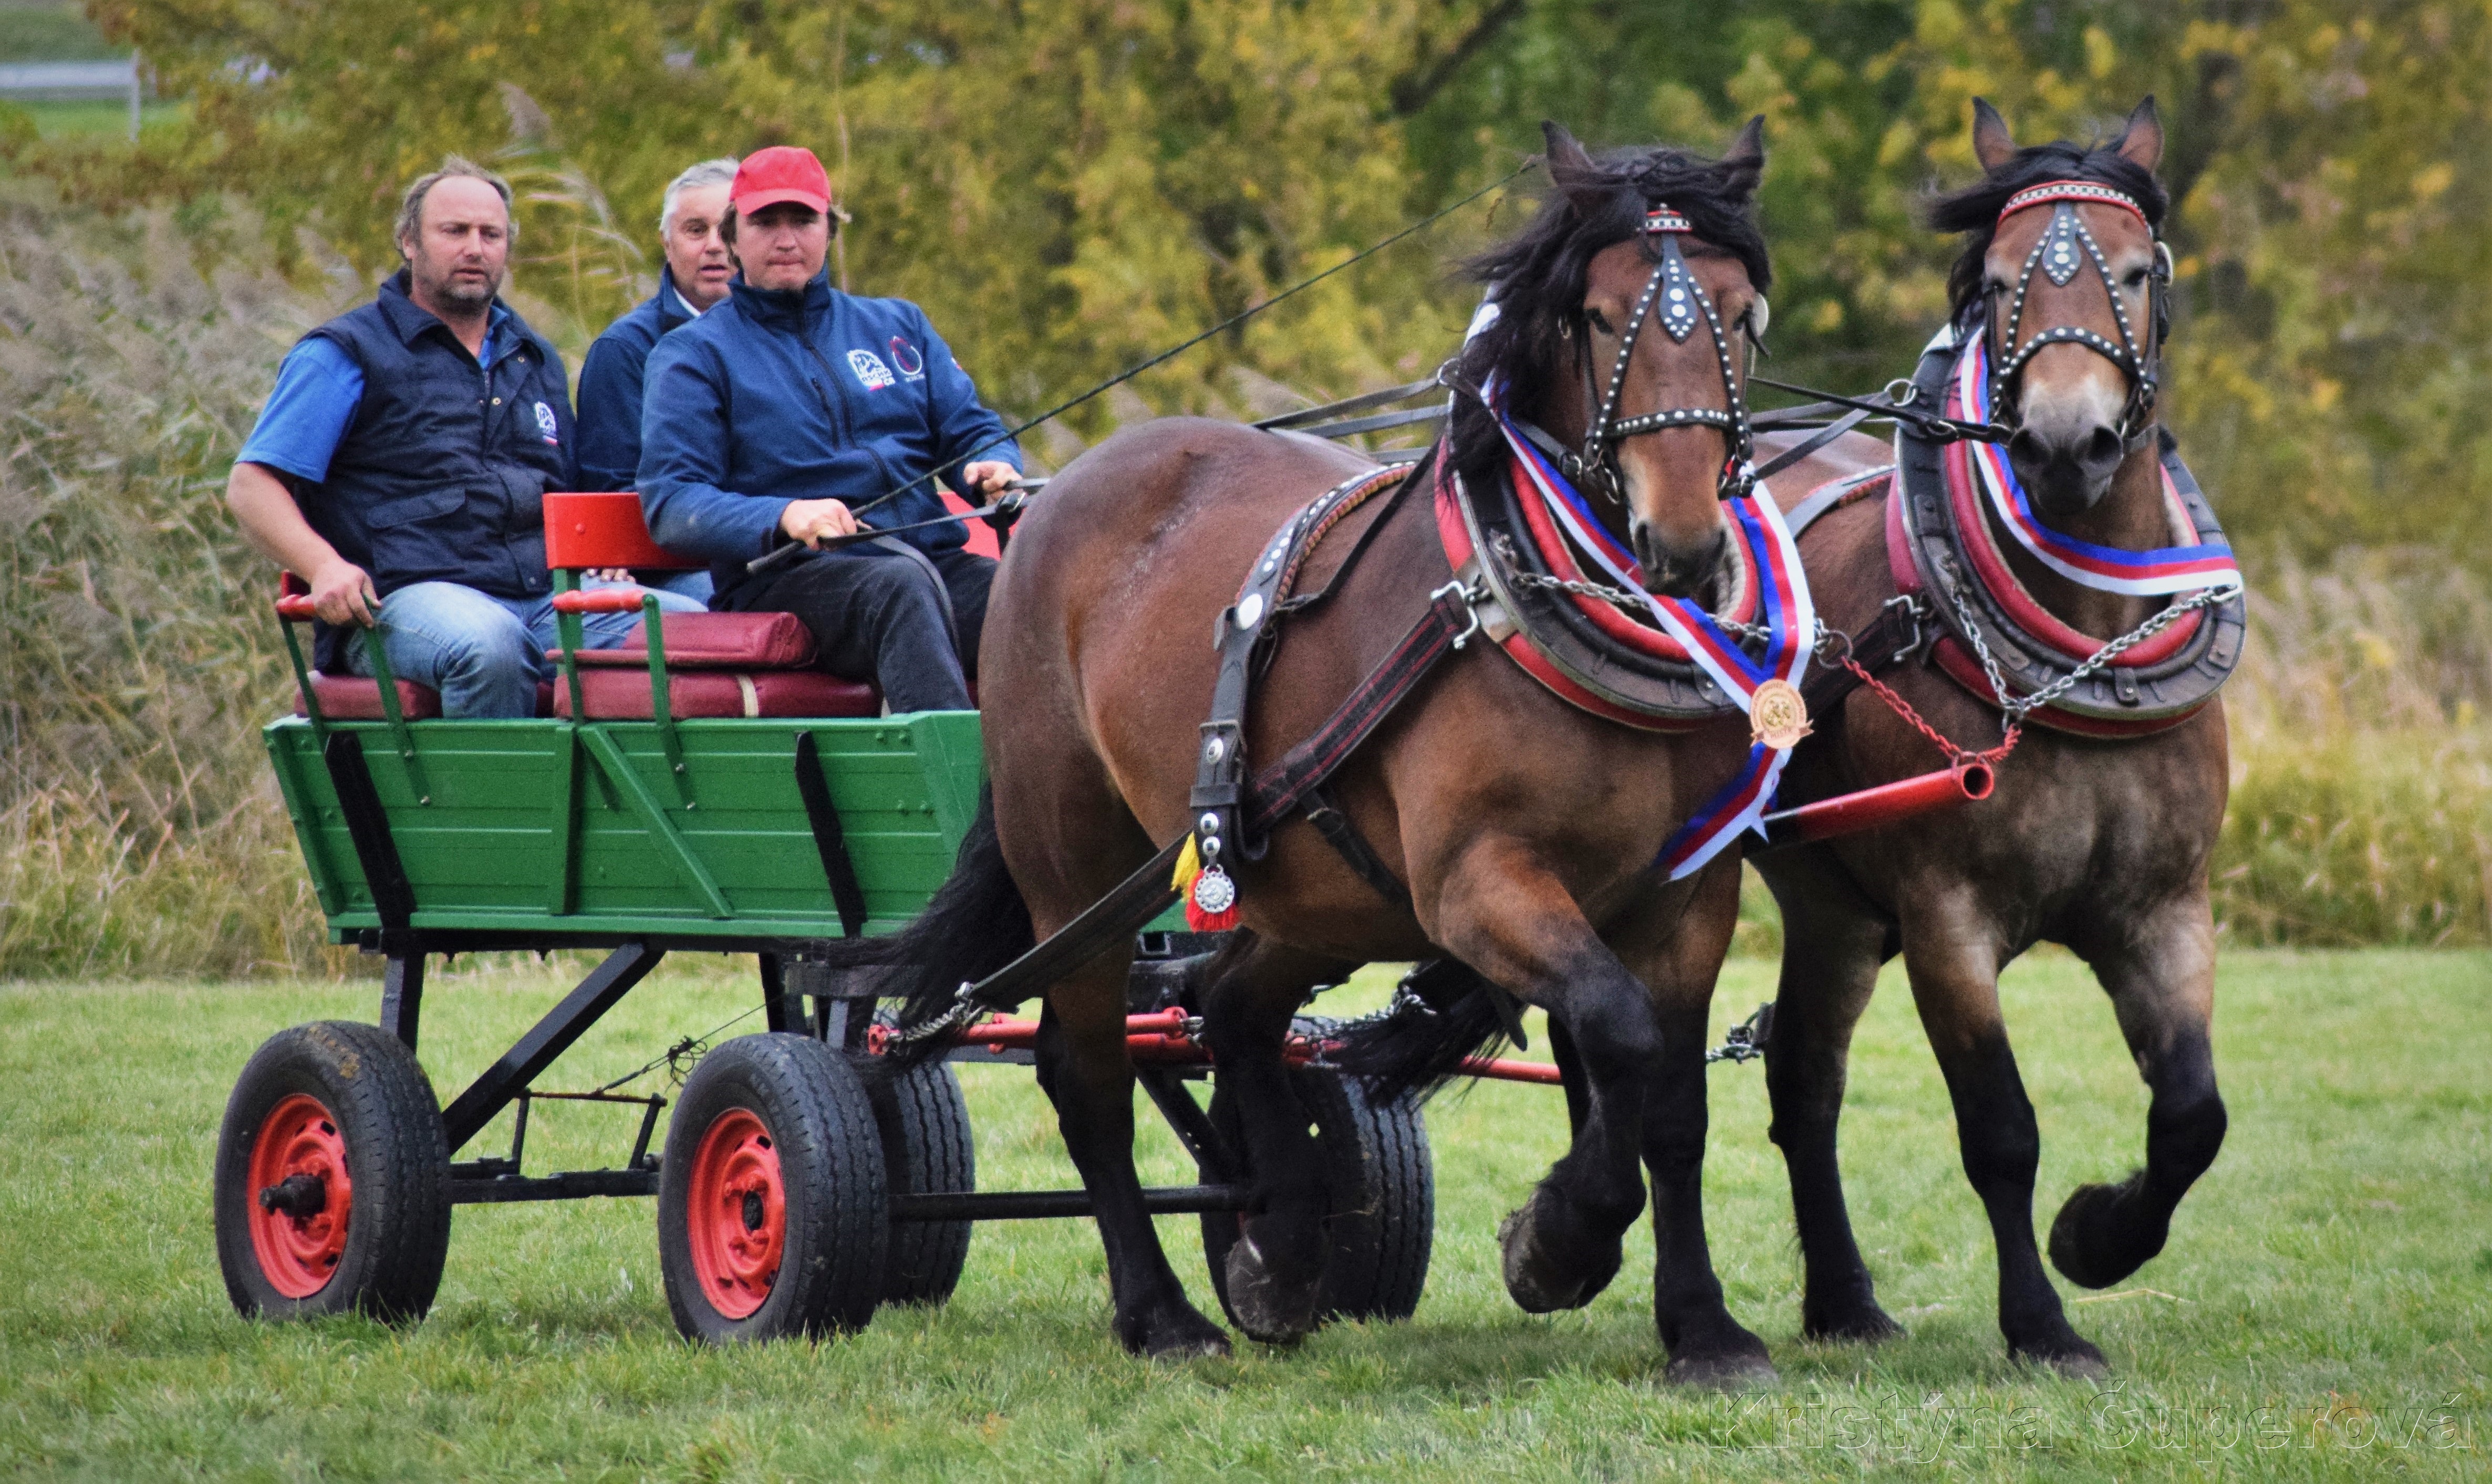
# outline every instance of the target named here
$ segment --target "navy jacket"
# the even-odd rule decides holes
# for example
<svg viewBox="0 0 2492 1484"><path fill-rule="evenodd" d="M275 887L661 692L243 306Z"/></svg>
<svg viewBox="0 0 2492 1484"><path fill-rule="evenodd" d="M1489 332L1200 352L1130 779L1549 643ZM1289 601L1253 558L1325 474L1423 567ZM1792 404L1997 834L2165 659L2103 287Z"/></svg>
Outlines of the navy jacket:
<svg viewBox="0 0 2492 1484"><path fill-rule="evenodd" d="M832 288L825 274L800 291L768 292L735 281L730 298L660 341L647 359L638 487L654 538L672 551L710 559L721 608L746 576L743 564L780 544L779 518L793 499L836 498L856 506L890 492L940 465L967 455L1021 464L1018 447L998 440L1007 428L978 398L974 385L917 306L902 301L854 297ZM870 512L867 523L885 529L943 515L941 498L930 481ZM956 523L902 537L932 554L959 547L966 533ZM800 560L862 559L839 552Z"/></svg>
<svg viewBox="0 0 2492 1484"><path fill-rule="evenodd" d="M456 582L502 597L535 597L549 590L543 529L543 494L575 483L574 422L564 366L555 349L513 313L502 328L519 342L498 352L490 370L482 367L447 325L409 300L404 269L384 283L374 301L310 332L334 342L362 367L366 385L355 416L332 457L325 480L294 490L308 522L347 560L367 568L381 596L428 579ZM319 649L324 669L338 660L337 636L323 633Z"/></svg>
<svg viewBox="0 0 2492 1484"><path fill-rule="evenodd" d="M633 489L638 463L645 364L652 347L667 335L697 318L672 283L670 269L663 268L657 293L610 325L588 350L578 383L577 454L582 490L619 491Z"/></svg>

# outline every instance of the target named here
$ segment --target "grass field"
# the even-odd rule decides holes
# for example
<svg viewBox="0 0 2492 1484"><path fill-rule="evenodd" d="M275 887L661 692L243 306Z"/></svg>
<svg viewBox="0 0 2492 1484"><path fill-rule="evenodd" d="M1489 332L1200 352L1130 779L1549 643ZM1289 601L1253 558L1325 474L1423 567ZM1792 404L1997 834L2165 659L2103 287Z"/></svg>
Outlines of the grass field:
<svg viewBox="0 0 2492 1484"><path fill-rule="evenodd" d="M1786 1200L1754 1066L1714 1069L1713 1246L1736 1311L1773 1345L1784 1384L1735 1398L1664 1389L1648 1308L1649 1233L1638 1230L1619 1282L1585 1311L1538 1320L1514 1311L1497 1281L1493 1227L1561 1147L1563 1118L1553 1091L1490 1085L1431 1108L1440 1202L1428 1296L1411 1324L1327 1330L1297 1350L1164 1367L1127 1359L1108 1337L1101 1250L1087 1222L981 1227L959 1295L943 1311L885 1311L865 1335L723 1354L678 1342L660 1290L648 1202L461 1208L437 1309L404 1333L351 1320L293 1328L244 1324L226 1307L208 1226L207 1168L228 1081L260 1037L292 1021L371 1015L370 984L0 984L0 1473L43 1477L743 1479L842 1475L1601 1477L2064 1476L2484 1477L2492 1434L2492 955L2240 952L2225 960L2217 1045L2233 1135L2135 1293L2071 1310L2116 1367L2109 1389L2012 1368L1995 1332L1990 1240L1957 1166L1945 1098L1898 982L1864 1023L1845 1137L1854 1211L1887 1305L1912 1332L1879 1352L1801 1345ZM2124 1172L2143 1144L2143 1097L2101 998L2072 960L2049 957L2011 972L2005 994L2045 1138L2041 1220L2075 1183ZM459 1084L551 1001L562 968L514 960L438 976L429 995L425 1060L438 1085ZM713 959L664 972L577 1049L548 1085L587 1086L746 1007L745 984ZM986 1186L1070 1184L1052 1120L1025 1071L965 1068ZM553 1107L537 1115L531 1168L612 1162L629 1137L628 1113ZM1736 1019L1770 992L1767 966L1734 962L1716 1019ZM1211 1306L1191 1217L1161 1225L1197 1301ZM1170 1139L1154 1134L1145 1178L1190 1178Z"/></svg>

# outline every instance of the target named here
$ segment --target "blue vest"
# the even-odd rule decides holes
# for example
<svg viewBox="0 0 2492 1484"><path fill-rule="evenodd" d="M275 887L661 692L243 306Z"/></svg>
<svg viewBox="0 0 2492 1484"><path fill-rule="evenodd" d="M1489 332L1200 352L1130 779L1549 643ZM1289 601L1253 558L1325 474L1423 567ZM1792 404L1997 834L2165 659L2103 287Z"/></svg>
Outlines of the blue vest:
<svg viewBox="0 0 2492 1484"><path fill-rule="evenodd" d="M482 368L447 325L408 299L406 271L384 282L375 300L311 332L337 344L362 367L366 383L359 408L331 459L326 481L297 491L308 522L346 558L369 570L380 595L429 579L450 581L505 597L534 597L549 590L543 529L543 495L575 483L574 424L564 368L555 349L514 314L498 329L518 341L501 347L490 368Z"/></svg>

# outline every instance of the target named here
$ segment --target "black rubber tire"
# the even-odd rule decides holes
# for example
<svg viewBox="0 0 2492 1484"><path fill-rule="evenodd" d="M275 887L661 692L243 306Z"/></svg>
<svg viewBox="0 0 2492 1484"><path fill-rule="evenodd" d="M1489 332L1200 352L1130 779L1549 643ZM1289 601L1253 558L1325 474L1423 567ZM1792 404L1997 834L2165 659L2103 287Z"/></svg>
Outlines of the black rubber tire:
<svg viewBox="0 0 2492 1484"><path fill-rule="evenodd" d="M668 1132L657 1205L662 1275L674 1322L685 1337L714 1344L745 1343L860 1330L869 1324L882 1293L888 1243L886 1186L881 1146L868 1092L845 1056L806 1034L764 1033L729 1040L704 1055L681 1090ZM748 1111L767 1129L780 1167L785 1208L785 1236L780 1267L760 1307L740 1319L723 1315L701 1289L692 1254L687 1202L694 1159L703 1137L720 1118L735 1110Z"/></svg>
<svg viewBox="0 0 2492 1484"><path fill-rule="evenodd" d="M875 1064L861 1067L878 1125L889 1191L896 1195L975 1190L974 1151L968 1111L957 1077L948 1064L929 1061L894 1078ZM951 1297L964 1267L974 1223L964 1221L892 1222L882 1296L883 1303L939 1305Z"/></svg>
<svg viewBox="0 0 2492 1484"><path fill-rule="evenodd" d="M1316 1131L1327 1178L1331 1248L1317 1306L1320 1319L1401 1321L1413 1315L1422 1295L1432 1253L1434 1204L1432 1158L1421 1110L1410 1098L1380 1105L1370 1102L1363 1082L1332 1067L1301 1066L1290 1071L1291 1086ZM1242 1223L1235 1212L1207 1212L1202 1218L1205 1253L1215 1293L1228 1313L1227 1262ZM1243 1147L1235 1106L1215 1088L1208 1117L1232 1149Z"/></svg>
<svg viewBox="0 0 2492 1484"><path fill-rule="evenodd" d="M422 1319L437 1295L450 1237L449 1151L438 1102L413 1053L394 1035L373 1025L334 1021L296 1026L268 1038L247 1062L229 1098L219 1139L213 1181L214 1220L220 1265L232 1305L246 1318L292 1320L353 1312L397 1324ZM299 1093L318 1099L335 1120L353 1195L344 1246L327 1282L309 1296L289 1297L272 1284L255 1252L249 1223L257 1192L249 1189L252 1152L263 1121L287 1096Z"/></svg>

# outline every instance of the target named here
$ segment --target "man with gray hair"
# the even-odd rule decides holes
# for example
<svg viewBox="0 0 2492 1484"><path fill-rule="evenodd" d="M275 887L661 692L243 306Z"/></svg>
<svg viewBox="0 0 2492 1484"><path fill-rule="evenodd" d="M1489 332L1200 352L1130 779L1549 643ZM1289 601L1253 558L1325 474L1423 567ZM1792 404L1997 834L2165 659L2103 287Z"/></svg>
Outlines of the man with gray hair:
<svg viewBox="0 0 2492 1484"><path fill-rule="evenodd" d="M573 418L560 356L499 299L516 232L507 182L456 156L407 188L395 228L403 264L371 302L313 330L293 347L229 477L227 501L252 542L306 583L316 613L316 666L326 672L373 674L369 645L381 643L395 676L437 690L445 716L523 717L535 713L555 630L543 528L543 494L577 487ZM589 647L619 645L638 625L638 615L592 615L585 623ZM661 606L687 610L699 605L667 593Z"/></svg>
<svg viewBox="0 0 2492 1484"><path fill-rule="evenodd" d="M739 160L731 157L704 160L684 170L665 189L659 225L665 258L656 294L609 326L590 348L579 379L579 466L583 490L631 490L639 459L644 368L649 353L661 337L696 318L727 296L734 269L721 229ZM692 572L679 579L699 582L706 597L707 573Z"/></svg>

